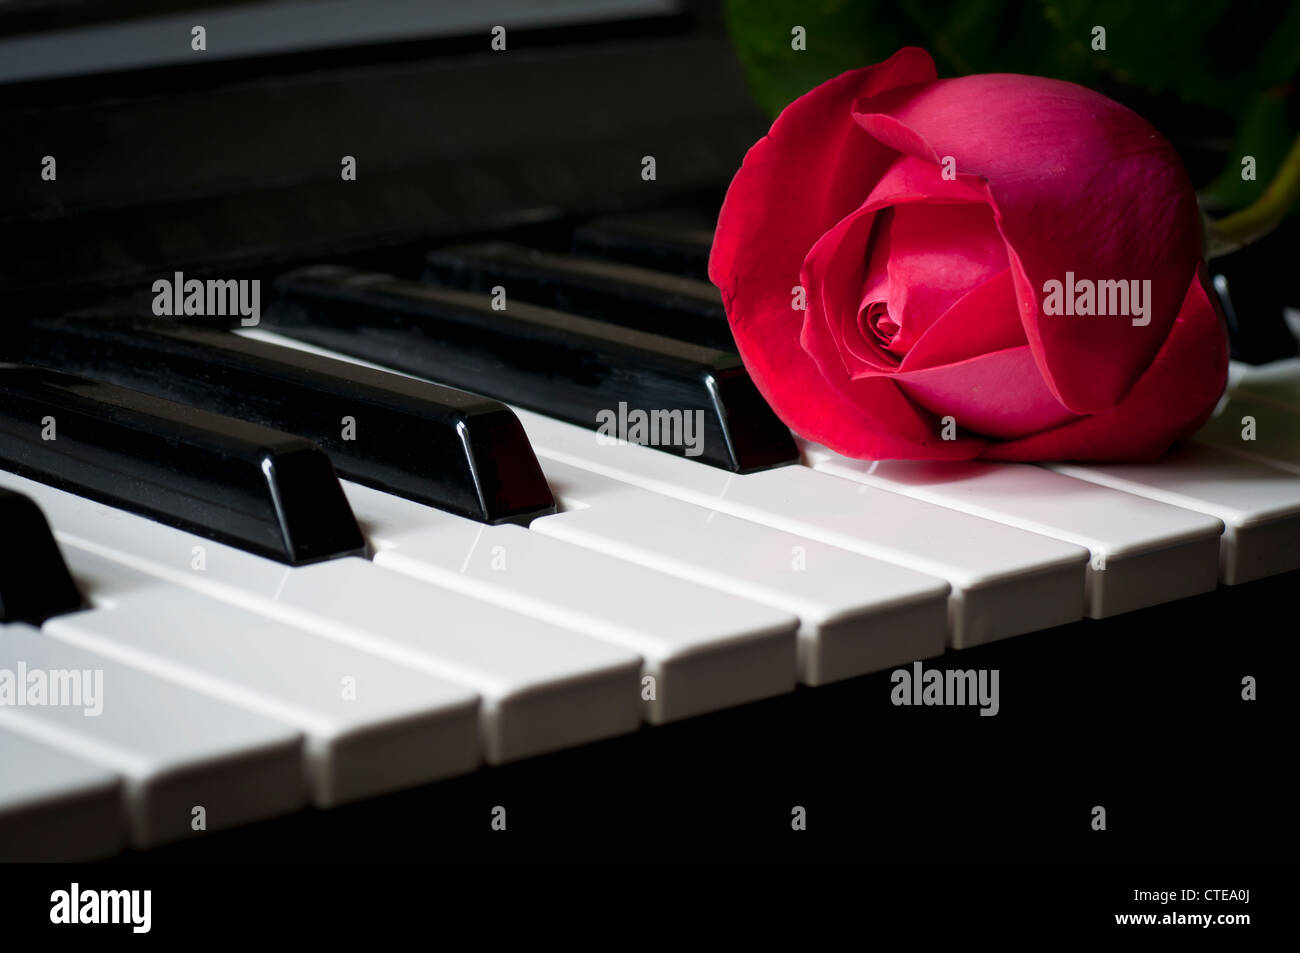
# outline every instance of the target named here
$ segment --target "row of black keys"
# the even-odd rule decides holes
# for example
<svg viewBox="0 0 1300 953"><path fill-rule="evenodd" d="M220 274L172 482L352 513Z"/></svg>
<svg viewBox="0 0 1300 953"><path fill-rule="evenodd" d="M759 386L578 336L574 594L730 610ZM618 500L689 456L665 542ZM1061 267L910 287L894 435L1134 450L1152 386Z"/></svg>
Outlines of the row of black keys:
<svg viewBox="0 0 1300 953"><path fill-rule="evenodd" d="M361 551L365 545L334 474L484 522L522 522L554 510L554 501L521 425L502 400L593 429L600 410L618 408L704 410L703 463L742 473L798 461L792 437L758 394L735 353L721 349L728 327L715 290L700 281L604 260L495 244L436 251L429 256L428 281L415 282L328 265L299 270L278 279L262 325L280 333L431 380L435 384L305 353L179 320L115 313L35 319L8 345L0 372L0 467L293 565ZM660 261L687 253L662 235L638 236L635 229L607 251L614 257ZM505 310L496 310L490 288L506 287Z"/></svg>

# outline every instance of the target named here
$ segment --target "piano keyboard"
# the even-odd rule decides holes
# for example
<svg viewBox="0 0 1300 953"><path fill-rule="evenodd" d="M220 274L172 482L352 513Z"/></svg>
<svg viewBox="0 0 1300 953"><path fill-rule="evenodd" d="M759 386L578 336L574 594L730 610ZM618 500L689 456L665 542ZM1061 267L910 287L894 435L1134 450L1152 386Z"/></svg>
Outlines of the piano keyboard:
<svg viewBox="0 0 1300 953"><path fill-rule="evenodd" d="M1157 464L1085 466L852 460L792 438L758 396L727 342L725 315L703 276L708 230L661 213L600 218L577 226L569 250L499 242L432 249L420 280L324 265L285 274L261 328L234 333L114 313L31 321L16 365L0 366L0 508L12 533L0 566L0 672L12 673L0 723L0 859L87 859L179 841L312 807L328 808L696 716L1090 618L1107 618L1300 569L1300 359L1233 371L1230 392L1205 430ZM597 436L599 414L621 409L699 414L701 452ZM488 303L497 285L509 295L504 311ZM1253 419L1257 439L1242 440L1243 416Z"/></svg>

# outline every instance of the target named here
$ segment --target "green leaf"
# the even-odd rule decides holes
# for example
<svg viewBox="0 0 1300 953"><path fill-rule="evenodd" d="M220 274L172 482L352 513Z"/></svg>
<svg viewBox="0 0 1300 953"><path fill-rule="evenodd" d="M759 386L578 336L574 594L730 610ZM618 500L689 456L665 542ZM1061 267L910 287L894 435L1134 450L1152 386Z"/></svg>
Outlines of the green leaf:
<svg viewBox="0 0 1300 953"><path fill-rule="evenodd" d="M940 75L960 75L973 72L1011 72L1049 74L1081 72L1081 49L1059 49L1055 32L1037 4L1003 0L727 0L726 13L734 44L756 99L773 116L795 98L839 73L882 61L905 45L923 46L934 56ZM792 28L802 26L806 32L806 50L792 49Z"/></svg>
<svg viewBox="0 0 1300 953"><path fill-rule="evenodd" d="M1243 118L1223 173L1200 193L1203 208L1210 212L1241 208L1258 199L1276 175L1298 130L1290 112L1290 104L1282 88L1276 88L1254 97ZM1241 159L1247 156L1255 158L1255 180L1243 180Z"/></svg>
<svg viewBox="0 0 1300 953"><path fill-rule="evenodd" d="M1300 67L1300 4L1254 0L1074 0L1045 0L1043 12L1062 37L1082 40L1092 56L1092 69L1147 90L1171 93L1188 102L1240 116L1259 92L1293 78ZM1106 29L1106 50L1092 52L1088 41L1095 25Z"/></svg>

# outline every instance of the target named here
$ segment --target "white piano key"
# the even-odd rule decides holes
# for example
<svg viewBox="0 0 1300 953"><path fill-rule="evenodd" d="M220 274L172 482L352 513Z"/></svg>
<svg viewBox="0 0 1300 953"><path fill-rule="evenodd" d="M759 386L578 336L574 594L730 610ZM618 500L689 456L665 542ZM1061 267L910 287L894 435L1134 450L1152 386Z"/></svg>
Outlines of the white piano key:
<svg viewBox="0 0 1300 953"><path fill-rule="evenodd" d="M1264 398L1293 412L1300 412L1300 357L1293 357L1263 365L1250 365L1238 362L1230 362L1228 392Z"/></svg>
<svg viewBox="0 0 1300 953"><path fill-rule="evenodd" d="M530 529L779 608L799 616L799 674L803 684L818 685L939 655L945 648L948 584L942 580L786 532L646 491L554 460L542 460L547 480L564 511L532 522Z"/></svg>
<svg viewBox="0 0 1300 953"><path fill-rule="evenodd" d="M292 727L212 698L94 652L50 638L28 627L10 626L0 640L0 668L11 671L18 689L33 684L36 672L51 686L44 703L0 704L0 726L125 776L126 817L132 845L143 848L195 835L196 810L202 808L206 830L218 830L295 811L305 803L300 735ZM52 692L56 679L62 686L57 700Z"/></svg>
<svg viewBox="0 0 1300 953"><path fill-rule="evenodd" d="M125 820L121 779L116 773L11 731L0 729L0 840L0 862L58 862L96 860L113 855L125 846ZM0 627L0 640L6 637L6 627Z"/></svg>
<svg viewBox="0 0 1300 953"><path fill-rule="evenodd" d="M1217 517L1226 525L1220 548L1220 582L1233 585L1300 568L1300 482L1294 473L1235 456L1201 444L1191 443L1176 448L1155 463L1097 465L1051 464L1057 472Z"/></svg>
<svg viewBox="0 0 1300 953"><path fill-rule="evenodd" d="M27 493L42 507L60 543L99 554L148 574L464 686L481 695L482 742L487 762L495 764L634 731L640 725L640 656L561 627L349 557L303 567L289 567L0 471L0 484Z"/></svg>
<svg viewBox="0 0 1300 953"><path fill-rule="evenodd" d="M1193 437L1193 441L1252 460L1300 474L1300 410L1294 411L1267 398L1256 396L1253 391L1239 390L1230 394L1216 413Z"/></svg>
<svg viewBox="0 0 1300 953"><path fill-rule="evenodd" d="M305 765L310 792L316 806L327 807L473 770L479 763L478 696L467 689L157 579L74 547L65 547L66 562L94 610L52 617L41 629L44 634L114 658L124 663L291 725L303 732Z"/></svg>
<svg viewBox="0 0 1300 953"><path fill-rule="evenodd" d="M592 431L514 407L541 462L556 460L675 498L820 541L947 580L953 587L949 602L949 645L961 648L1071 622L1082 616L1088 549L849 482L799 465L740 476L650 448L619 442L598 444ZM247 336L371 367L376 365L266 331L248 330Z"/></svg>
<svg viewBox="0 0 1300 953"><path fill-rule="evenodd" d="M950 598L950 645L961 648L1074 621L1082 617L1087 549L795 465L740 476L652 449L623 443L597 444L595 433L515 408L539 457L557 460L692 503L811 538L947 580L953 586Z"/></svg>
<svg viewBox="0 0 1300 953"><path fill-rule="evenodd" d="M1224 525L1218 518L1075 479L1042 468L1023 464L853 460L817 444L802 444L806 460L818 470L1085 547L1091 552L1086 581L1086 614L1098 619L1211 591L1217 585L1219 544Z"/></svg>
<svg viewBox="0 0 1300 953"><path fill-rule="evenodd" d="M797 619L787 613L701 585L626 562L513 525L488 526L346 481L343 488L375 553L375 563L499 603L627 648L644 657L643 677L655 678L653 698L646 698L646 718L657 724L793 690L795 680Z"/></svg>

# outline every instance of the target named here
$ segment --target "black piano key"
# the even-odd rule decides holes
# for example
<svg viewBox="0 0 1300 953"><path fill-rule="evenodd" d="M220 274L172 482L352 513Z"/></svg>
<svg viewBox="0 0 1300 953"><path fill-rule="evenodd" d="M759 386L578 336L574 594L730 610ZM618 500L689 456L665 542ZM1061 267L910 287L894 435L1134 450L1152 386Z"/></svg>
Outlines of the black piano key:
<svg viewBox="0 0 1300 953"><path fill-rule="evenodd" d="M635 422L641 413L661 423L660 449L741 473L797 462L799 455L789 432L765 403L736 355L514 301L501 311L492 309L491 297L329 265L296 270L278 280L271 306L264 312L262 324L286 335L362 359L496 398L584 427L617 433L623 420ZM684 431L688 420L693 427L699 419L698 440ZM681 411L674 420L663 412Z"/></svg>
<svg viewBox="0 0 1300 953"><path fill-rule="evenodd" d="M485 293L496 285L505 289L507 300L520 300L723 351L736 350L719 292L706 282L615 262L603 261L566 253L545 252L503 241L441 248L427 254L425 278L435 282Z"/></svg>
<svg viewBox="0 0 1300 953"><path fill-rule="evenodd" d="M0 364L0 468L258 554L296 565L365 551L363 539L327 456L310 441L251 423L192 408L113 385L42 368Z"/></svg>
<svg viewBox="0 0 1300 953"><path fill-rule="evenodd" d="M0 548L0 623L23 622L39 625L51 617L83 608L83 600L66 566L46 520L36 503L23 494L0 488L0 526L4 527L5 545Z"/></svg>
<svg viewBox="0 0 1300 953"><path fill-rule="evenodd" d="M518 419L504 404L473 394L176 321L116 315L38 320L27 326L24 361L117 384L208 411L237 417L310 439L327 451L340 474L361 483L487 523L526 522L556 510L549 487Z"/></svg>
<svg viewBox="0 0 1300 953"><path fill-rule="evenodd" d="M644 212L601 217L576 228L573 238L573 248L577 253L618 261L707 281L707 269L714 233L712 224L701 217L667 213Z"/></svg>
<svg viewBox="0 0 1300 953"><path fill-rule="evenodd" d="M1300 294L1289 282L1277 280L1291 268L1300 234L1300 225L1288 221L1271 233L1243 249L1213 259L1210 264L1213 286L1224 309L1230 341L1232 359L1250 364L1261 365L1295 356L1298 352L1298 342L1287 325L1284 314L1288 305L1300 306Z"/></svg>

